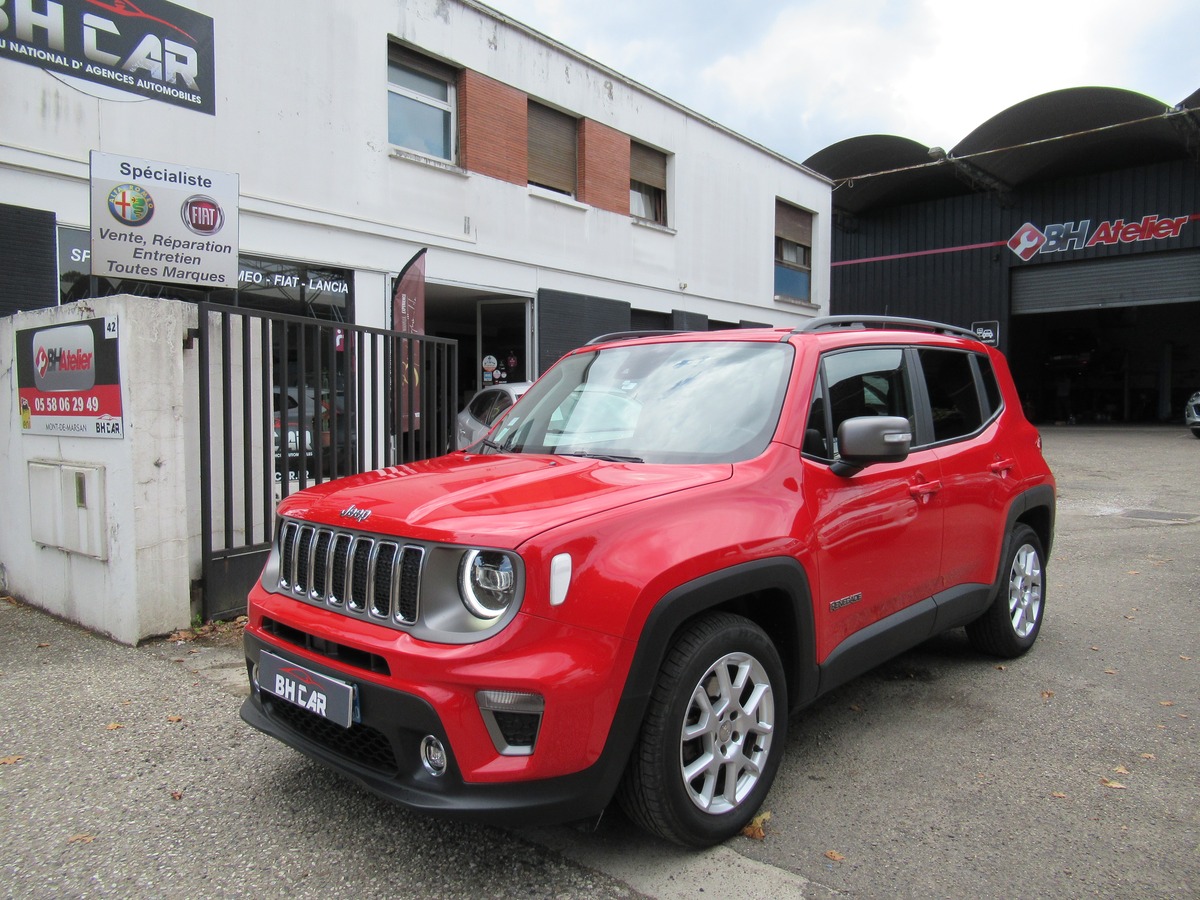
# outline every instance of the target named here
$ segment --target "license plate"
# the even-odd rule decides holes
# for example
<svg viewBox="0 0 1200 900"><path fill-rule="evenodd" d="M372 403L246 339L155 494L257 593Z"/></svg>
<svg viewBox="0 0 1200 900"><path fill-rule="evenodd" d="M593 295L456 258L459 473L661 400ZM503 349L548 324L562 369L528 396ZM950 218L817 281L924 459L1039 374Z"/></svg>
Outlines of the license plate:
<svg viewBox="0 0 1200 900"><path fill-rule="evenodd" d="M354 721L355 701L355 688L352 684L325 676L265 651L261 651L259 662L259 684L261 689L278 698L314 713L348 729Z"/></svg>

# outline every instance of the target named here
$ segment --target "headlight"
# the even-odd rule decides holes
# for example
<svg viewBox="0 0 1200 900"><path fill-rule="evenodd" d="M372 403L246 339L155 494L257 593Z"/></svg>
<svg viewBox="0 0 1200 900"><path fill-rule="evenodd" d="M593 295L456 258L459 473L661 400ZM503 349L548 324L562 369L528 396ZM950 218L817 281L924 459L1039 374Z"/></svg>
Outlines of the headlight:
<svg viewBox="0 0 1200 900"><path fill-rule="evenodd" d="M465 606L476 617L486 620L492 620L501 616L515 600L517 587L516 567L511 556L505 552L488 550L470 550L464 555L460 569L459 580L460 595Z"/></svg>

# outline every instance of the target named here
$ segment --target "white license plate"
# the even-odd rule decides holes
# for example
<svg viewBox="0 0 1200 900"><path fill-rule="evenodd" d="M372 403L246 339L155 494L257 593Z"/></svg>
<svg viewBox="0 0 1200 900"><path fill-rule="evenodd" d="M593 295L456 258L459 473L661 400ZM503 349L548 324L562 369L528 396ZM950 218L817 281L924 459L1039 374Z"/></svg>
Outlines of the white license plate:
<svg viewBox="0 0 1200 900"><path fill-rule="evenodd" d="M265 651L261 651L259 661L259 686L266 692L344 727L348 728L353 724L356 698L354 685L319 673Z"/></svg>

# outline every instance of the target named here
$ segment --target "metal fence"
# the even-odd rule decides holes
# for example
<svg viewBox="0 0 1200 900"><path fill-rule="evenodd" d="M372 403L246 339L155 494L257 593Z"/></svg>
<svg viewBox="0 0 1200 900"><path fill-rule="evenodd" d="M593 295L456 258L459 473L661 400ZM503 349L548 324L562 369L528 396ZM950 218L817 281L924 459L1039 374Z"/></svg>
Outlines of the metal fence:
<svg viewBox="0 0 1200 900"><path fill-rule="evenodd" d="M440 455L452 447L457 395L457 343L451 340L202 302L199 306L199 445L203 617L226 618L245 612L247 591L259 575L271 543L275 503L290 493L338 477Z"/></svg>

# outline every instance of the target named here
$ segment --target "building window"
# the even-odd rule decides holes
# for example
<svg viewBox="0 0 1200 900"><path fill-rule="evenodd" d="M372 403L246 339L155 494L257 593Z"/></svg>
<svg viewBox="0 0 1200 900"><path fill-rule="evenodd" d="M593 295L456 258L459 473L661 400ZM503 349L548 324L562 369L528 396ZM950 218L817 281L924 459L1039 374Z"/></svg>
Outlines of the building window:
<svg viewBox="0 0 1200 900"><path fill-rule="evenodd" d="M572 117L530 100L528 107L528 184L571 196L575 195L577 160L577 121Z"/></svg>
<svg viewBox="0 0 1200 900"><path fill-rule="evenodd" d="M630 216L664 226L668 225L666 203L666 154L631 140L630 153Z"/></svg>
<svg viewBox="0 0 1200 900"><path fill-rule="evenodd" d="M389 49L388 120L388 138L390 144L432 157L452 162L455 158L455 86L457 75L454 69L393 44Z"/></svg>
<svg viewBox="0 0 1200 900"><path fill-rule="evenodd" d="M811 303L811 269L812 213L778 200L776 200L774 292L776 299L792 302Z"/></svg>

